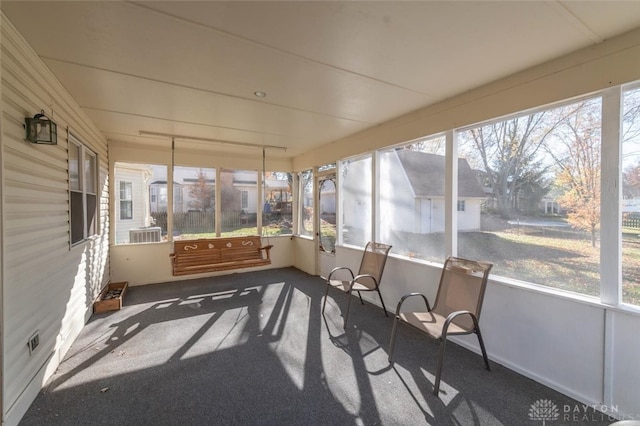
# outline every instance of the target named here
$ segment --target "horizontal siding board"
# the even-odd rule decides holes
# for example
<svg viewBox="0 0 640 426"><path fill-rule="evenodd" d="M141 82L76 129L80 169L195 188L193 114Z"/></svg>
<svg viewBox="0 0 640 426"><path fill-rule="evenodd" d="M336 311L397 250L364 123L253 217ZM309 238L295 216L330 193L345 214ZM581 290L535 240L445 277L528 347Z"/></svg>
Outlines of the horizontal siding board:
<svg viewBox="0 0 640 426"><path fill-rule="evenodd" d="M5 145L6 164L15 166L12 170L20 171L20 166L26 162L31 163L32 171L46 176L48 171L49 179L59 179L60 175L67 170L67 150L59 145L41 145L28 143L18 136L5 132L5 142L10 142Z"/></svg>
<svg viewBox="0 0 640 426"><path fill-rule="evenodd" d="M75 277L80 272L79 265L66 265L56 270L52 268L55 264L60 264L61 256L42 260L40 263L36 258L31 258L31 267L37 264L42 266L37 268L31 274L31 279L28 281L21 280L19 271L14 271L6 276L5 278L8 283L16 282L20 284L19 286L12 286L7 295L19 299L38 300L43 294L49 297L52 292L58 293L72 282L75 282ZM20 315L20 310L24 308L16 303L11 303L6 306L7 314ZM19 324L33 322L40 322L37 316L29 316L24 318ZM73 277L71 281L68 281L69 277Z"/></svg>
<svg viewBox="0 0 640 426"><path fill-rule="evenodd" d="M47 204L42 203L37 200L30 200L18 198L5 198L5 208L4 212L9 214L14 213L34 213L39 212L44 216L49 213L58 213L61 211L68 211L68 203Z"/></svg>
<svg viewBox="0 0 640 426"><path fill-rule="evenodd" d="M14 199L37 199L39 202L44 204L66 202L68 201L68 190L60 188L53 188L42 185L29 184L25 182L10 181L5 184L4 192L7 197Z"/></svg>
<svg viewBox="0 0 640 426"><path fill-rule="evenodd" d="M18 214L5 214L5 219L7 223L5 227L5 233L7 234L23 232L24 229L33 228L42 228L44 229L55 226L60 226L60 223L68 218L68 211L64 210L56 214L49 213L43 218L41 212L32 212L30 213L22 212Z"/></svg>
<svg viewBox="0 0 640 426"><path fill-rule="evenodd" d="M14 238L20 240L20 244L16 244L12 246L12 251L6 259L12 259L11 254L23 255L23 251L29 251L36 253L47 249L51 250L61 244L68 252L68 227L63 224L55 224L57 225L46 227L40 227L24 228L5 233L7 238ZM42 242L43 234L47 236L46 244Z"/></svg>
<svg viewBox="0 0 640 426"><path fill-rule="evenodd" d="M29 266L29 262L37 263L31 267L40 267L37 261L39 259L46 259L51 256L55 256L57 249L61 252L68 251L68 239L66 231L58 233L60 235L51 235L51 238L46 241L43 241L33 234L29 235L25 233L24 237L20 237L21 243L12 245L11 249L5 251L4 255L6 268L19 268L22 264ZM24 274L31 275L28 270L23 270Z"/></svg>
<svg viewBox="0 0 640 426"><path fill-rule="evenodd" d="M16 227L9 230L5 230L5 237L15 237L25 241L29 241L33 244L39 245L43 235L47 235L49 239L53 239L59 237L68 243L68 228L69 227L59 221L56 223L34 225L30 226ZM67 251L68 249L68 244L67 245Z"/></svg>
<svg viewBox="0 0 640 426"><path fill-rule="evenodd" d="M12 137L7 138L14 142L4 148L7 156L5 160L9 164L13 164L19 171L19 166L25 162L32 163L32 171L37 172L52 179L59 179L61 173L66 172L68 163L67 160L67 149L58 145L41 145L28 143L18 136Z"/></svg>
<svg viewBox="0 0 640 426"><path fill-rule="evenodd" d="M1 18L2 56L2 131L3 205L4 285L5 308L3 312L4 330L4 361L3 418L22 397L34 394L25 390L42 384L30 382L53 354L54 363L61 358L84 324L96 296L109 279L108 266L109 203L108 154L107 142L97 128L2 14ZM69 245L68 128L86 146L97 155L99 195L99 235L74 247ZM32 144L24 140L24 119L42 110L58 124L58 144L53 146ZM40 348L30 357L25 342L35 330L40 330Z"/></svg>

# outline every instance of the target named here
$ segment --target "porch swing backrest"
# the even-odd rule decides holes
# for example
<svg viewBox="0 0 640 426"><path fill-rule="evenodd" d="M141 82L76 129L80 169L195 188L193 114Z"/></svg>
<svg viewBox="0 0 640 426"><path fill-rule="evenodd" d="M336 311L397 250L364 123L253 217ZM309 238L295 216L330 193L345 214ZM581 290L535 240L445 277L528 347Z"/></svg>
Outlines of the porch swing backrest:
<svg viewBox="0 0 640 426"><path fill-rule="evenodd" d="M271 263L270 254L271 245L262 246L261 237L257 235L253 236L174 241L174 251L170 256L172 260L173 274L175 276L219 271L267 265Z"/></svg>

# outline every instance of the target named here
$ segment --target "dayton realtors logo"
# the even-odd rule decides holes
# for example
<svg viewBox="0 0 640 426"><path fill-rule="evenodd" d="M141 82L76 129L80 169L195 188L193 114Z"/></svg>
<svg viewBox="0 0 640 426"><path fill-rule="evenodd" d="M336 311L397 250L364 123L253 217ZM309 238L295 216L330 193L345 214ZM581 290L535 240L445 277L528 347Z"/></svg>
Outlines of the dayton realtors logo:
<svg viewBox="0 0 640 426"><path fill-rule="evenodd" d="M622 415L618 412L617 406L611 407L603 405L588 405L580 404L570 405L566 404L559 408L553 401L545 399L541 399L536 401L530 406L528 416L530 420L537 421L542 421L542 425L545 426L547 421L552 421L561 420L565 423L570 422L584 423L589 422L594 422L615 421Z"/></svg>
<svg viewBox="0 0 640 426"><path fill-rule="evenodd" d="M541 399L532 404L529 410L529 418L532 420L542 421L543 426L546 424L546 421L554 421L558 419L560 415L560 413L556 404L549 400Z"/></svg>

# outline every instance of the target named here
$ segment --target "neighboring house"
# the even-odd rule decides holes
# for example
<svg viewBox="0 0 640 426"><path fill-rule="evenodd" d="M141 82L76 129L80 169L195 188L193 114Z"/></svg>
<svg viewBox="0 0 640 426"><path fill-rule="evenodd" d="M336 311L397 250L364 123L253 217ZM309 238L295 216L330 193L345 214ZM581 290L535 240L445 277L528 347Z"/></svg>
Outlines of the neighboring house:
<svg viewBox="0 0 640 426"><path fill-rule="evenodd" d="M543 214L550 215L558 215L560 212L560 205L553 197L545 196L540 200L539 205L539 209Z"/></svg>
<svg viewBox="0 0 640 426"><path fill-rule="evenodd" d="M130 242L130 230L144 228L150 226L149 193L147 189L153 174L150 166L140 164L126 163L118 163L115 169L116 218L115 216L116 244Z"/></svg>
<svg viewBox="0 0 640 426"><path fill-rule="evenodd" d="M162 212L166 212L168 207L168 197L167 180L155 180L149 184L150 200L150 211L153 213ZM183 194L183 185L174 181L173 207L174 211L184 211Z"/></svg>
<svg viewBox="0 0 640 426"><path fill-rule="evenodd" d="M552 187L548 193L544 196L543 196L538 204L538 211L543 214L550 215L566 215L567 211L558 201L562 195L562 191L556 187Z"/></svg>
<svg viewBox="0 0 640 426"><path fill-rule="evenodd" d="M336 195L335 180L325 180L320 188L319 187L320 192L319 211L320 215L335 215L336 211Z"/></svg>
<svg viewBox="0 0 640 426"><path fill-rule="evenodd" d="M267 177L265 181L266 190L265 192L267 200L274 203L280 202L281 203L290 203L292 200L291 185L289 180L283 179L276 179Z"/></svg>
<svg viewBox="0 0 640 426"><path fill-rule="evenodd" d="M630 198L628 199L626 198L622 200L622 213L640 213L640 199L636 198Z"/></svg>
<svg viewBox="0 0 640 426"><path fill-rule="evenodd" d="M232 183L234 190L240 192L240 205L236 206L243 212L241 213L250 214L257 213L258 209L257 201L258 201L257 193L258 189L257 180L257 171L245 171L237 170L232 172Z"/></svg>
<svg viewBox="0 0 640 426"><path fill-rule="evenodd" d="M444 197L445 187L445 156L409 150L394 150L395 155L385 156L383 168L389 171L389 176L384 177L380 192L382 214L395 214L392 222L399 226L394 230L424 234L444 231L445 203ZM459 231L480 230L481 205L486 198L486 194L475 173L465 159L459 158L458 163L458 191L457 214ZM390 208L383 208L386 203ZM406 208L397 208L402 205Z"/></svg>
<svg viewBox="0 0 640 426"><path fill-rule="evenodd" d="M282 218L288 217L287 218L291 219L292 213L292 204L293 196L291 190L291 184L289 179L276 179L268 174L265 180L265 196L264 213L276 215Z"/></svg>
<svg viewBox="0 0 640 426"><path fill-rule="evenodd" d="M257 193L258 189L257 178L257 171L247 171L237 170L231 171L221 170L221 184L223 188L228 187L230 196L224 197L224 201L236 205L226 207L234 211L242 211L246 213L257 213L258 207ZM173 174L174 182L174 204L173 211L186 213L191 210L203 210L195 206L199 204L193 195L192 188L199 184L198 174L201 169L195 168L176 167ZM159 170L150 186L150 196L151 212L162 212L167 210L168 193L166 176ZM205 183L213 190L216 184L215 175L207 169ZM283 183L288 187L287 181ZM278 187L273 189L282 189Z"/></svg>

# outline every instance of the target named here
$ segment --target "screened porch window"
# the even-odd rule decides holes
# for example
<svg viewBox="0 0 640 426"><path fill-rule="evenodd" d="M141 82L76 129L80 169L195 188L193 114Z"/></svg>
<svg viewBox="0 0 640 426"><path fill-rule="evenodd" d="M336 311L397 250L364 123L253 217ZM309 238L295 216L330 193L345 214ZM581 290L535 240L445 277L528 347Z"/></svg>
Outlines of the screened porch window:
<svg viewBox="0 0 640 426"><path fill-rule="evenodd" d="M70 204L70 233L72 245L82 241L96 234L97 230L96 220L97 216L97 161L96 154L89 150L75 137L71 134L68 150Z"/></svg>

